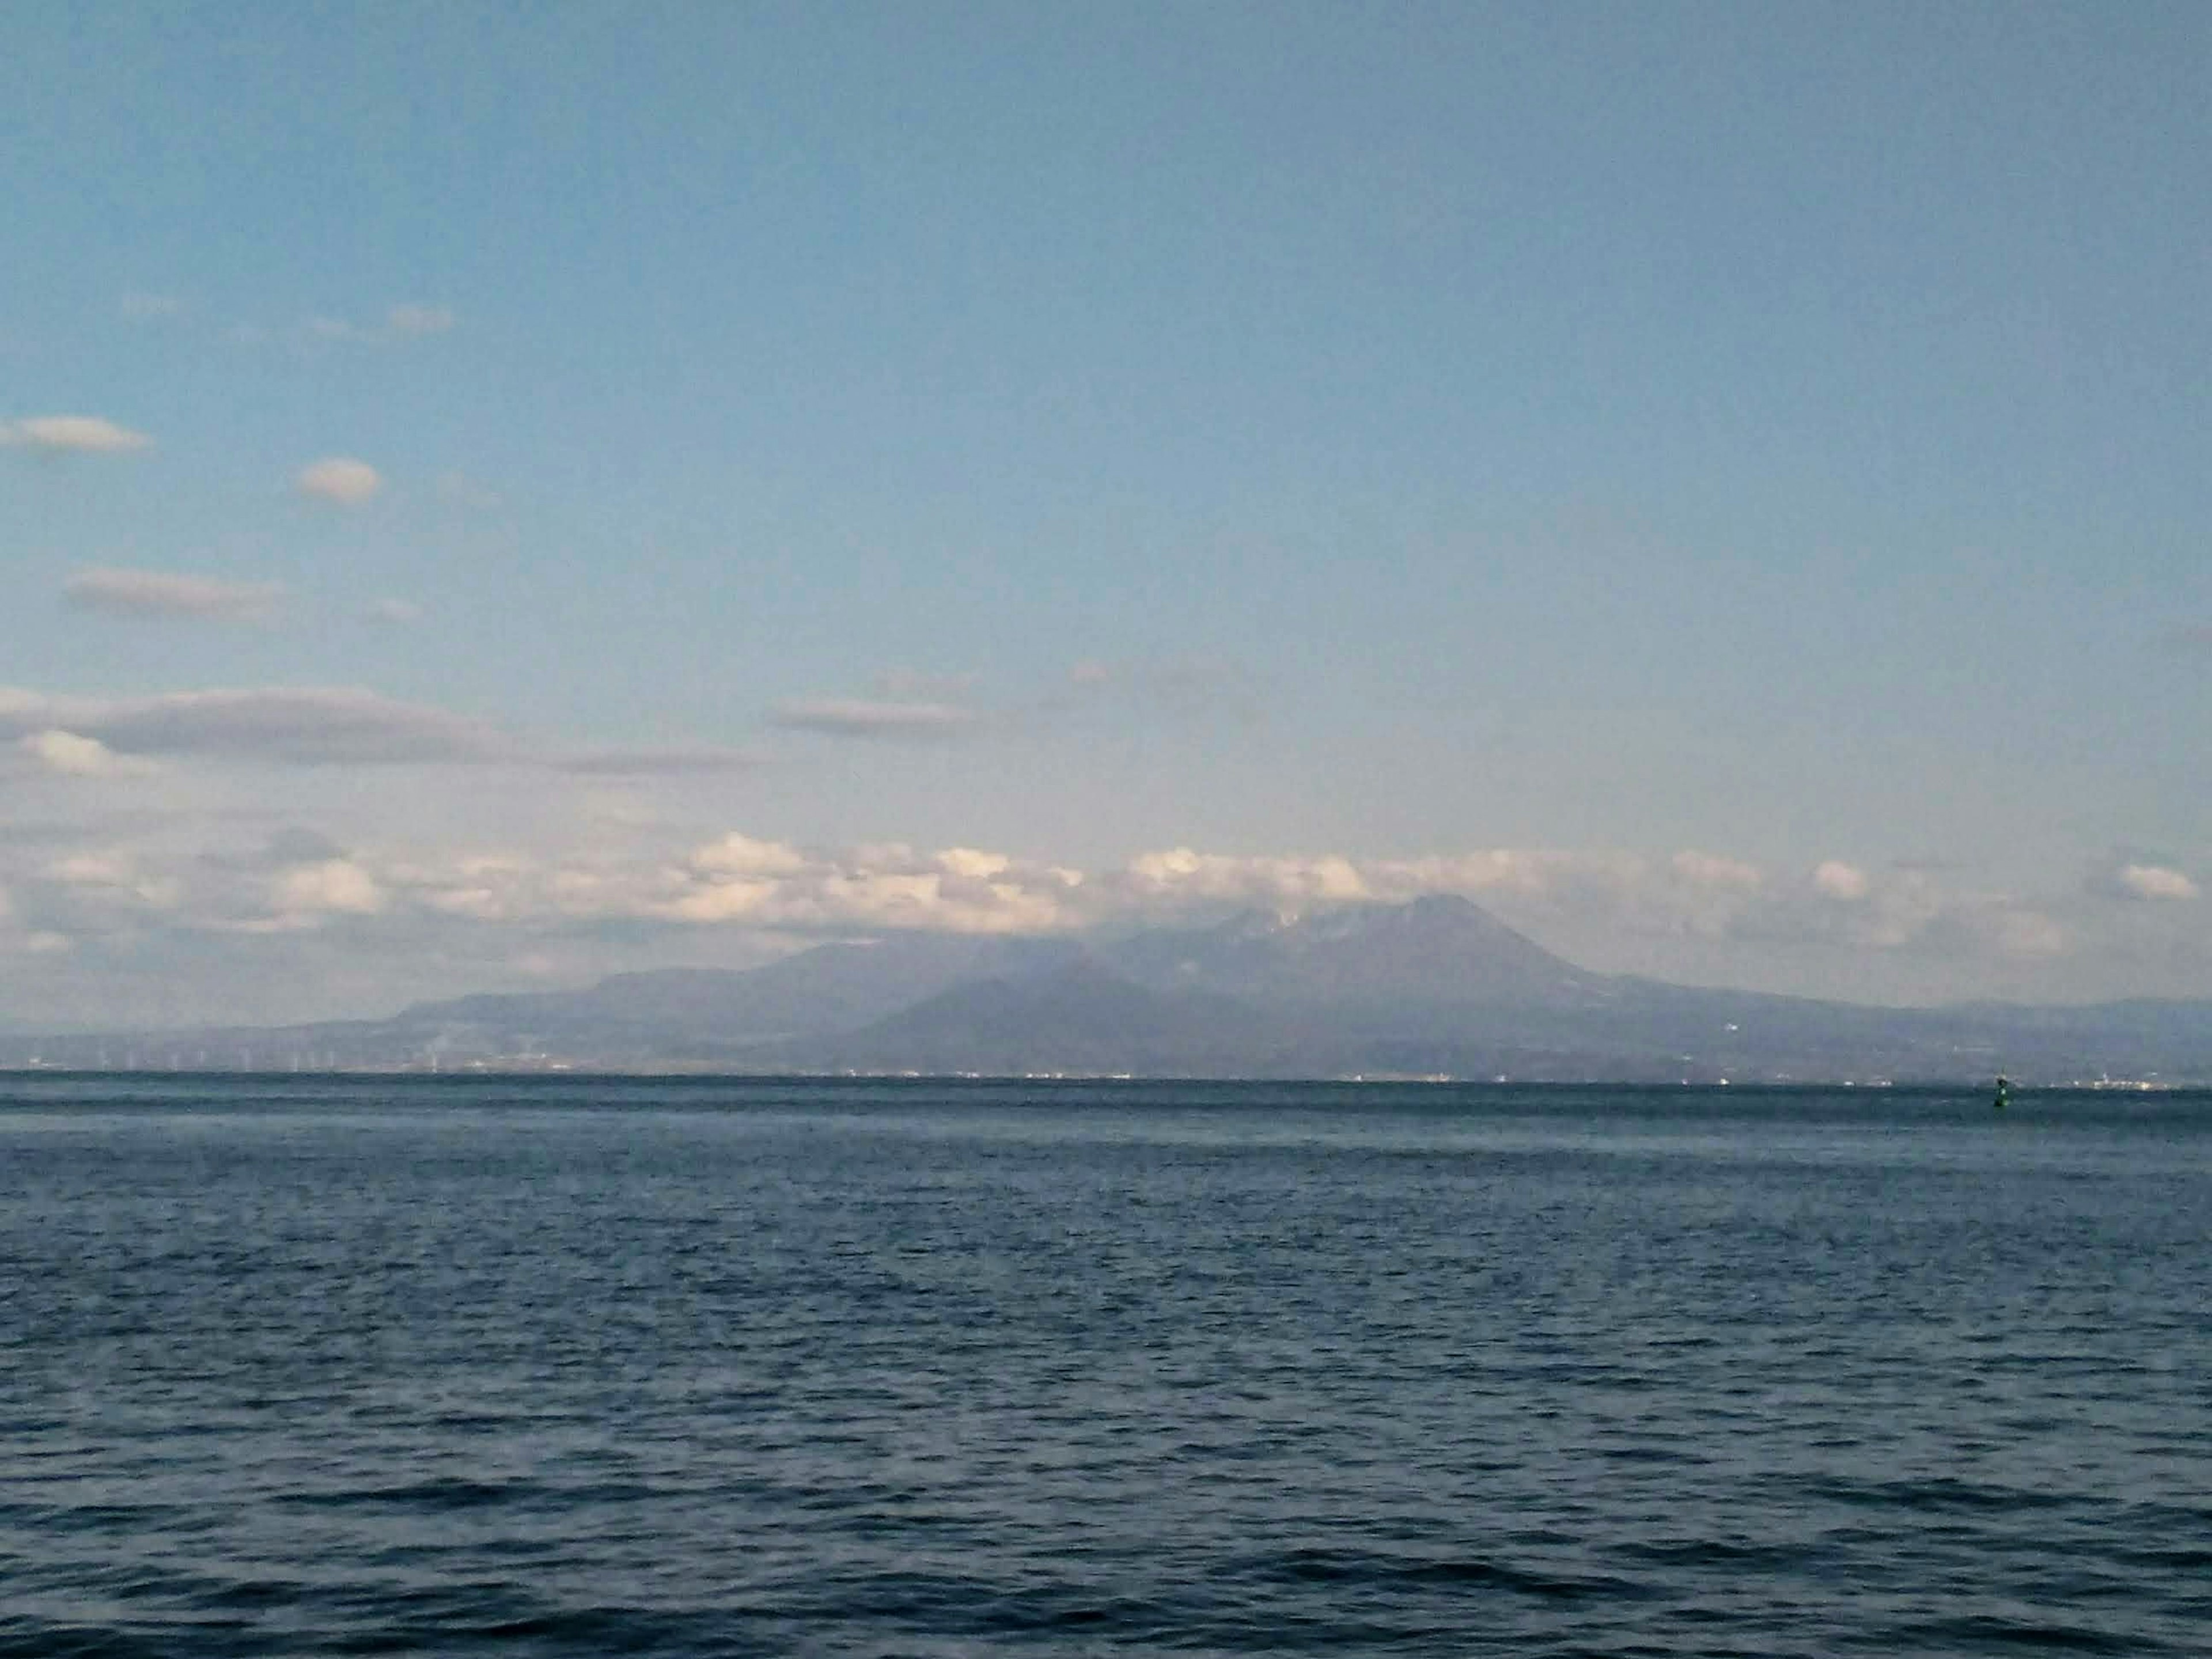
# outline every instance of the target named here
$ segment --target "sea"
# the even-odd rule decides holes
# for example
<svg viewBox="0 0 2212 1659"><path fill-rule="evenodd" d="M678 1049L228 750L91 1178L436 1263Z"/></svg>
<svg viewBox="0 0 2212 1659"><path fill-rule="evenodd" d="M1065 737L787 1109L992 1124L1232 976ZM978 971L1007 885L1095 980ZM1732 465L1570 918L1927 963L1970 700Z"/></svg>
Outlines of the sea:
<svg viewBox="0 0 2212 1659"><path fill-rule="evenodd" d="M0 1075L0 1656L1192 1655L1842 1656L2212 1654L2212 1096L1935 1091L1015 1081L70 1076Z"/></svg>

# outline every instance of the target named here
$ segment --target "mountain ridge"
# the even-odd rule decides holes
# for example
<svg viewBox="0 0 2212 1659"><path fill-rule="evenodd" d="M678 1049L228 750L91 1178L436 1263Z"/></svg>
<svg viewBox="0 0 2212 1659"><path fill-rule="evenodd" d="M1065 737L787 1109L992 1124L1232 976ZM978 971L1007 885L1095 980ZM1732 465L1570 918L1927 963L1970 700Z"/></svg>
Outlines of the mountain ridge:
<svg viewBox="0 0 2212 1659"><path fill-rule="evenodd" d="M2023 1079L2092 1079L2105 1074L2212 1081L2212 1004L2139 1000L2080 1008L1979 1003L1917 1009L1850 1004L1595 973L1565 961L1463 898L1438 896L1400 904L1346 905L1298 917L1249 909L1200 927L1151 928L1099 939L899 933L827 943L752 969L674 969L611 975L586 988L483 994L415 1004L386 1018L168 1033L0 1037L0 1065L103 1065L146 1051L167 1067L441 1068L860 1072L1087 1072L1154 1075L1330 1076L1379 1073L1605 1080L1959 1079L2006 1069Z"/></svg>

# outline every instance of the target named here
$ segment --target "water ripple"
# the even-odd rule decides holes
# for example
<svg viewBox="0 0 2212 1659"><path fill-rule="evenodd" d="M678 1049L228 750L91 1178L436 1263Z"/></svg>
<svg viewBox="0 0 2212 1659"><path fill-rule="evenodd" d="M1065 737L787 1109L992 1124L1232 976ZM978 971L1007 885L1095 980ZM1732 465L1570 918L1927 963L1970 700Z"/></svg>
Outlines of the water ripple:
<svg viewBox="0 0 2212 1659"><path fill-rule="evenodd" d="M1936 1101L1306 1089L623 1084L70 1086L26 1079L0 1109L0 1659L398 1653L531 1655L1445 1654L1706 1656L2203 1654L2212 1620L2212 1109L2197 1101L2051 1115L2029 1136Z"/></svg>

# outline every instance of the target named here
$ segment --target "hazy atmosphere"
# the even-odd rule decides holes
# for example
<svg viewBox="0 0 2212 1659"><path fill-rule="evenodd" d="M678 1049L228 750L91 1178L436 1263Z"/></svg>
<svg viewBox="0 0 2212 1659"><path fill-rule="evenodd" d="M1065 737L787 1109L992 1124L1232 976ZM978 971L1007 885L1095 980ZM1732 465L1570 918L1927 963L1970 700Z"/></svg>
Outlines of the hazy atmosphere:
<svg viewBox="0 0 2212 1659"><path fill-rule="evenodd" d="M0 1024L27 1030L323 1018L659 965L740 965L884 928L1047 934L1457 893L1586 968L1871 1001L2203 996L2212 985L2212 605L2206 156L2212 16L2202 5L885 6L17 5L0 18Z"/></svg>

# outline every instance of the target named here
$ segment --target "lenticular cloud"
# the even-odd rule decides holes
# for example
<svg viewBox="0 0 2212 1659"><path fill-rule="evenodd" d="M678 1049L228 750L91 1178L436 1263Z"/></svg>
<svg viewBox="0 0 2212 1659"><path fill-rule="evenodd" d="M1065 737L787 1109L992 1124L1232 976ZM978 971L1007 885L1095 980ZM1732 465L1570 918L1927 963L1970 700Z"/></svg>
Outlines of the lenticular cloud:
<svg viewBox="0 0 2212 1659"><path fill-rule="evenodd" d="M148 447L152 441L144 434L101 417L74 415L55 415L25 418L11 423L0 423L0 444L51 453L125 453Z"/></svg>

